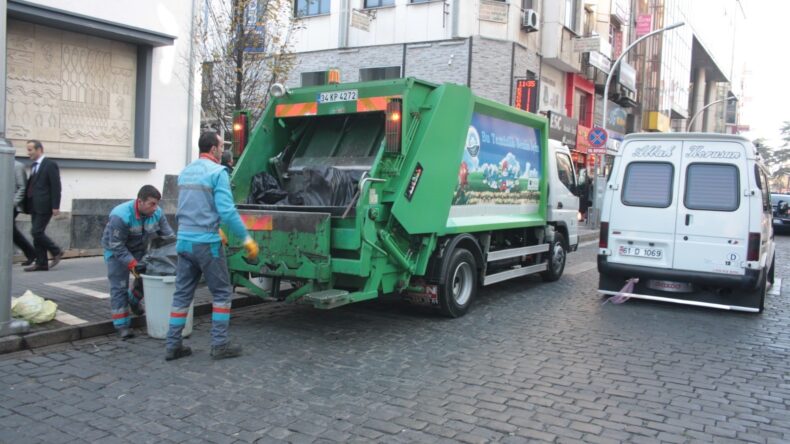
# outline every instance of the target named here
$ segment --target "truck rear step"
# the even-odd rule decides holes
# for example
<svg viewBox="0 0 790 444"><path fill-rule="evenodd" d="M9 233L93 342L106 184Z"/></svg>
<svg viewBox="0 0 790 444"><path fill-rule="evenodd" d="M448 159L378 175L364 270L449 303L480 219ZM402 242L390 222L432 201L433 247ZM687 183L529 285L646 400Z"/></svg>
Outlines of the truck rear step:
<svg viewBox="0 0 790 444"><path fill-rule="evenodd" d="M349 292L344 290L332 289L309 293L303 297L303 301L313 304L316 308L329 309L348 304L348 303L352 302L349 297Z"/></svg>

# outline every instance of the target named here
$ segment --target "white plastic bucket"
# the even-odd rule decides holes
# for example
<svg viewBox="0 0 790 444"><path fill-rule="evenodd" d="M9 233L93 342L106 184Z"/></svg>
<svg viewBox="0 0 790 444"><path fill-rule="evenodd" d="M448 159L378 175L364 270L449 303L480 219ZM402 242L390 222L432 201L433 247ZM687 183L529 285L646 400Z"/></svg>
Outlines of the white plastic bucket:
<svg viewBox="0 0 790 444"><path fill-rule="evenodd" d="M164 339L166 338L169 327L170 314L172 306L175 289L175 276L155 276L143 275L143 283L146 323L148 336L153 338ZM188 314L185 326L181 335L185 337L190 335L192 331L194 302L189 308Z"/></svg>

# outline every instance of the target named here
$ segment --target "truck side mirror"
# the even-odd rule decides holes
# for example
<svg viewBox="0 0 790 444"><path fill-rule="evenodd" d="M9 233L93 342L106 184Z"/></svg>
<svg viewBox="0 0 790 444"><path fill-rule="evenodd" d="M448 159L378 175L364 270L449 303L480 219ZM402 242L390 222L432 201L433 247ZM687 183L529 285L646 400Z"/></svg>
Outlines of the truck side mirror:
<svg viewBox="0 0 790 444"><path fill-rule="evenodd" d="M788 204L786 201L780 200L777 205L777 210L779 214L786 214L788 211Z"/></svg>

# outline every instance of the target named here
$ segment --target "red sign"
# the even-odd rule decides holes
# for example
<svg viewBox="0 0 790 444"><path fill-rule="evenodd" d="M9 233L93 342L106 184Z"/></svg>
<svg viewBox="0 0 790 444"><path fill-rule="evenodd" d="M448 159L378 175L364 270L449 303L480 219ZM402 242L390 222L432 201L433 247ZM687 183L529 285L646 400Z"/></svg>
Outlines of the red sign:
<svg viewBox="0 0 790 444"><path fill-rule="evenodd" d="M640 14L637 19L636 28L636 34L637 38L647 34L652 30L652 14Z"/></svg>
<svg viewBox="0 0 790 444"><path fill-rule="evenodd" d="M537 106L537 80L533 79L527 79L525 80L517 80L516 88L515 107L530 112L536 112Z"/></svg>
<svg viewBox="0 0 790 444"><path fill-rule="evenodd" d="M581 153L587 153L590 145L589 140L588 141L589 136L590 128L582 125L578 125L577 130L576 150Z"/></svg>
<svg viewBox="0 0 790 444"><path fill-rule="evenodd" d="M618 30L614 32L614 42L613 47L612 60L616 60L622 54L623 48L623 32Z"/></svg>

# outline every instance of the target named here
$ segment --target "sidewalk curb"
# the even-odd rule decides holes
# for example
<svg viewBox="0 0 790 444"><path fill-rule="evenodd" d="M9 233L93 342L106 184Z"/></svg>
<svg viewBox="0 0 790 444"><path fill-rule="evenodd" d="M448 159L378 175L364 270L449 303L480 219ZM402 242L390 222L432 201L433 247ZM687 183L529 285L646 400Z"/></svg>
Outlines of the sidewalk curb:
<svg viewBox="0 0 790 444"><path fill-rule="evenodd" d="M100 321L96 322L21 335L12 335L0 338L0 355L10 353L27 350L106 335L113 334L115 330L111 321ZM232 308L240 308L260 304L267 301L256 296L247 296L232 300ZM194 306L194 316L202 316L212 313L212 303L205 303ZM144 328L146 325L145 316L132 318L132 328Z"/></svg>

